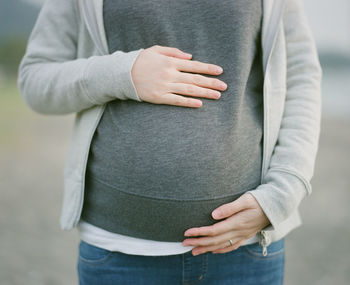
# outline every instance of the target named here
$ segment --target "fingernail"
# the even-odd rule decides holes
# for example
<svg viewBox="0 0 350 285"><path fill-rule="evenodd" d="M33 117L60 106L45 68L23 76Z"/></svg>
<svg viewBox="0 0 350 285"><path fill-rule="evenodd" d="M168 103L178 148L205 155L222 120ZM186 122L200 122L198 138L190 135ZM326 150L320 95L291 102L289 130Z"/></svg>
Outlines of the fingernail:
<svg viewBox="0 0 350 285"><path fill-rule="evenodd" d="M223 69L220 67L218 67L216 68L217 72L223 72Z"/></svg>
<svg viewBox="0 0 350 285"><path fill-rule="evenodd" d="M201 107L202 105L202 101L198 100L196 100L196 105L197 107Z"/></svg>
<svg viewBox="0 0 350 285"><path fill-rule="evenodd" d="M212 214L215 219L216 219L220 218L221 214L221 211L219 210L214 210Z"/></svg>

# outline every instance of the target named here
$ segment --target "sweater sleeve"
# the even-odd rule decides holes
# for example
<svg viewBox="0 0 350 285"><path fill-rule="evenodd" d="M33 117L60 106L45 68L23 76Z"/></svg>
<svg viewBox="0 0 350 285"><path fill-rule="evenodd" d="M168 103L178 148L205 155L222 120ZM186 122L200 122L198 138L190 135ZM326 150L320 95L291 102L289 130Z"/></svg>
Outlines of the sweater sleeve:
<svg viewBox="0 0 350 285"><path fill-rule="evenodd" d="M131 76L131 70L134 62L139 54L143 49L136 50L128 52L118 51L108 55L93 56L86 58L77 58L77 46L78 42L80 17L76 0L47 0L43 6L28 40L26 51L21 61L18 72L18 86L25 102L34 111L44 114L66 114L81 111L98 104L102 104L115 99L125 100L130 99L140 101Z"/></svg>
<svg viewBox="0 0 350 285"><path fill-rule="evenodd" d="M270 225L263 229L268 231L276 229L280 223L287 219L296 209L305 196L312 193L310 181L313 175L320 131L321 111L321 82L322 72L319 62L316 48L305 14L302 0L287 0L283 17L283 23L285 36L287 60L286 96L285 105L277 141L273 151L267 172L261 185L252 191L248 191L255 197L270 221Z"/></svg>

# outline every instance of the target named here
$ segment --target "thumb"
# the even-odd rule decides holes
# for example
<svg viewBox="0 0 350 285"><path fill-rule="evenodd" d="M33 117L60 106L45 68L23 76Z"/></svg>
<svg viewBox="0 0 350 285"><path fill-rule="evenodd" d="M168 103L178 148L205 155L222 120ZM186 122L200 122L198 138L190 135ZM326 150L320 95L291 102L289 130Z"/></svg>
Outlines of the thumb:
<svg viewBox="0 0 350 285"><path fill-rule="evenodd" d="M155 51L157 51L162 54L165 55L182 59L191 59L192 57L192 55L188 53L186 53L177 48L165 46L161 46L157 45L153 47L157 50Z"/></svg>
<svg viewBox="0 0 350 285"><path fill-rule="evenodd" d="M245 195L243 195L239 197L239 198L232 202L225 204L222 205L215 209L212 213L212 217L215 219L221 219L226 218L247 208L246 202Z"/></svg>

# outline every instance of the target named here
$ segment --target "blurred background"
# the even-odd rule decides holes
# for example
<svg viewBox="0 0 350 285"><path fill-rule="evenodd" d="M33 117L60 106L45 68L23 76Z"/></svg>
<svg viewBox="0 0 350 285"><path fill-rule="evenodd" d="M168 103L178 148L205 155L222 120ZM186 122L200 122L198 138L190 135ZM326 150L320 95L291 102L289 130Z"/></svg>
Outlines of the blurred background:
<svg viewBox="0 0 350 285"><path fill-rule="evenodd" d="M19 62L24 53L27 39L38 14L42 0L1 0L0 5L0 194L0 284L36 284L78 284L76 270L78 235L76 230L68 231L60 230L59 224L63 187L63 168L74 115L62 116L44 116L33 112L24 104L16 87L16 75ZM324 74L323 81L323 115L319 151L313 181L313 194L305 199L301 205L301 212L304 224L286 237L286 275L285 284L308 284L350 284L350 218L349 206L350 198L350 105L350 0L305 0L305 6L318 48Z"/></svg>

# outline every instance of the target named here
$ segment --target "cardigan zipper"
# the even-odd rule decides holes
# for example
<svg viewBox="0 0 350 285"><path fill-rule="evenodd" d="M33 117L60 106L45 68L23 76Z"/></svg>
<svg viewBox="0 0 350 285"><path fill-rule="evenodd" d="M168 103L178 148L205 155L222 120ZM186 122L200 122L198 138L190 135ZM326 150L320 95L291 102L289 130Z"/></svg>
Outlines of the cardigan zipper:
<svg viewBox="0 0 350 285"><path fill-rule="evenodd" d="M259 243L262 247L262 252L263 256L267 256L267 247L271 242L271 240L269 236L266 231L262 230L259 233Z"/></svg>

